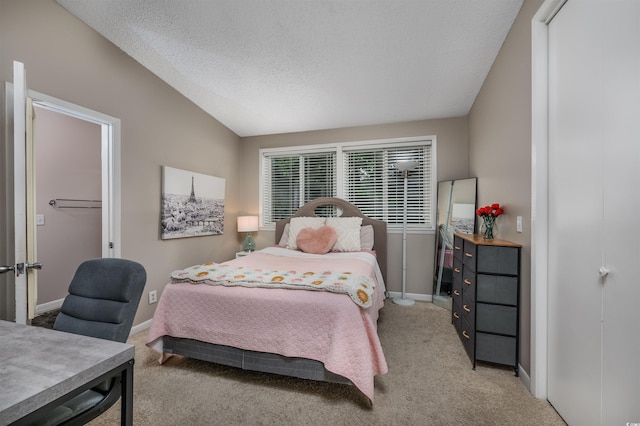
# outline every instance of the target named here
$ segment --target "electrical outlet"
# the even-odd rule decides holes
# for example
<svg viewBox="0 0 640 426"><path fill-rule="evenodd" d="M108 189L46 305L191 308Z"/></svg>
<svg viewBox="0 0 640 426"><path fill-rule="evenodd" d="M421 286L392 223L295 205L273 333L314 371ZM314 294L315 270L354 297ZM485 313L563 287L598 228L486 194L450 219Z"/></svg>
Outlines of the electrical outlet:
<svg viewBox="0 0 640 426"><path fill-rule="evenodd" d="M157 291L155 290L151 291L150 291L148 295L149 304L153 304L157 302Z"/></svg>

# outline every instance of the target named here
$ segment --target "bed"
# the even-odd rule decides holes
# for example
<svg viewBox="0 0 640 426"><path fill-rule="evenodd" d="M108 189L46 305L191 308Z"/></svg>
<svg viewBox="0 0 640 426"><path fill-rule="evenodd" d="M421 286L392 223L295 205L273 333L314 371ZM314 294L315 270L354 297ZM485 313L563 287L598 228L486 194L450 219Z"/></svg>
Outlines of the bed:
<svg viewBox="0 0 640 426"><path fill-rule="evenodd" d="M147 339L146 344L161 354L160 363L173 354L240 368L313 380L353 384L372 402L374 394L374 377L386 373L388 368L377 332L377 320L386 296L384 281L386 277L386 222L365 217L355 205L336 198L319 198L300 208L295 215L276 224L276 245L227 262L196 265L172 273L172 281L165 287L158 304ZM305 231L315 238L329 223L337 233L333 250L320 254L302 245ZM328 206L341 212L339 218L320 218L315 214ZM355 225L360 237L355 237Z"/></svg>

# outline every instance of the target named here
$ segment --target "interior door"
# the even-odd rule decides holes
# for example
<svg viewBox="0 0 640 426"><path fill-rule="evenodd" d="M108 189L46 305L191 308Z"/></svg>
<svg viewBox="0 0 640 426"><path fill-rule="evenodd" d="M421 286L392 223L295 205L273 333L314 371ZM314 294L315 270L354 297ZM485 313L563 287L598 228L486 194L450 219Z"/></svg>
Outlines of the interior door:
<svg viewBox="0 0 640 426"><path fill-rule="evenodd" d="M549 24L549 214L548 373L548 399L568 424L593 425L632 424L640 419L639 395L640 372L637 359L640 352L640 326L636 315L640 291L636 276L639 245L637 228L633 225L640 203L637 188L640 183L640 151L637 128L640 107L637 101L640 96L640 48L638 50L640 2L628 0L601 1L568 1Z"/></svg>
<svg viewBox="0 0 640 426"><path fill-rule="evenodd" d="M15 263L14 267L15 279L15 322L21 324L25 324L35 316L35 307L37 300L37 271L42 265L38 263L36 257L37 251L35 245L36 237L35 214L35 174L33 135L33 106L27 94L26 74L24 64L14 61L13 79L14 77L13 104L14 150L14 219Z"/></svg>

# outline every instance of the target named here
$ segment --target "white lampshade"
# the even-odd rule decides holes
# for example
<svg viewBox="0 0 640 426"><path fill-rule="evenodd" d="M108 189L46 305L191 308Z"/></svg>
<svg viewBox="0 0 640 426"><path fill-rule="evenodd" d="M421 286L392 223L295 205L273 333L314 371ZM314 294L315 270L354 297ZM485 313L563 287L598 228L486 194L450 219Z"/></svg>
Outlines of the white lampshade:
<svg viewBox="0 0 640 426"><path fill-rule="evenodd" d="M239 216L237 219L238 232L253 232L258 231L259 227L259 216Z"/></svg>

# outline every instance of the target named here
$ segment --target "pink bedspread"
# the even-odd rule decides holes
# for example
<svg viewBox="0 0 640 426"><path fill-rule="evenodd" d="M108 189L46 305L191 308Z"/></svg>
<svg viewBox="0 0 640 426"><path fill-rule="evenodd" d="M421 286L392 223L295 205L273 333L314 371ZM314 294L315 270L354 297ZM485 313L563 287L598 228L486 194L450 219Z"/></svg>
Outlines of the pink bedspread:
<svg viewBox="0 0 640 426"><path fill-rule="evenodd" d="M147 345L162 353L162 336L166 335L235 347L247 350L275 353L285 356L313 359L324 363L326 369L349 379L373 402L375 375L387 373L388 369L377 333L378 310L384 305L384 287L374 255L364 252L321 255L309 255L296 251L279 248L269 248L229 262L254 267L281 269L303 269L311 271L350 271L375 278L377 283L372 306L364 309L354 304L348 295L319 291L216 286L190 283L168 284L162 293L147 340Z"/></svg>

